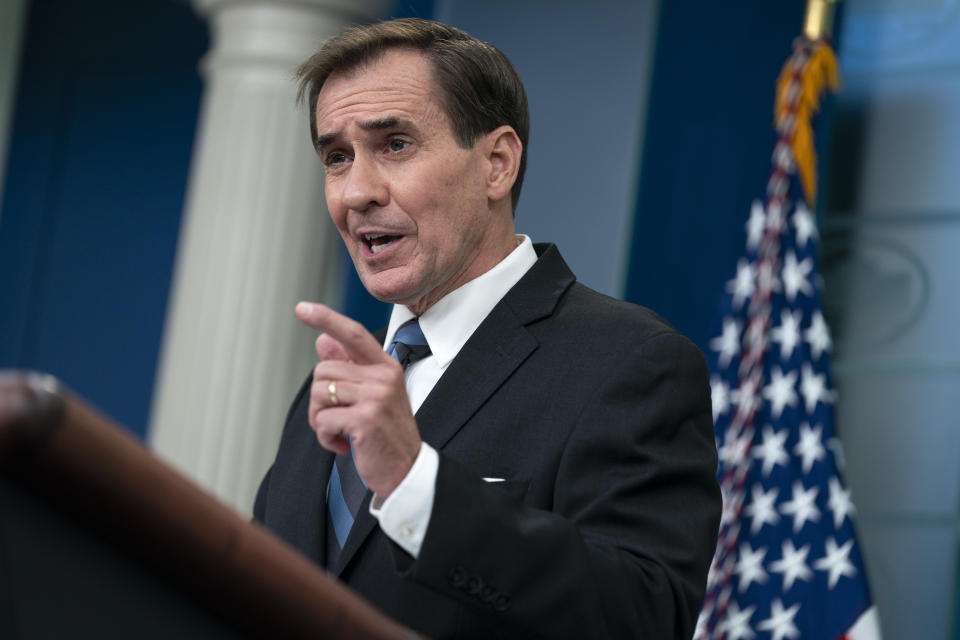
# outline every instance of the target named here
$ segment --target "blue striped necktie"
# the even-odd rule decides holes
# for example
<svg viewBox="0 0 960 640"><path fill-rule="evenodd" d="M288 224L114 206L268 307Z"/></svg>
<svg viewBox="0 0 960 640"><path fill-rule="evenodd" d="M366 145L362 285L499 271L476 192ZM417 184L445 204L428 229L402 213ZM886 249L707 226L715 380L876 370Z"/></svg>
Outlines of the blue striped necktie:
<svg viewBox="0 0 960 640"><path fill-rule="evenodd" d="M329 480L328 503L329 514L327 532L327 566L331 566L342 549L356 518L367 491L366 484L356 470L351 451L349 454L337 454ZM430 348L416 318L413 318L401 326L396 333L387 353L401 364L405 370L408 366L431 354Z"/></svg>

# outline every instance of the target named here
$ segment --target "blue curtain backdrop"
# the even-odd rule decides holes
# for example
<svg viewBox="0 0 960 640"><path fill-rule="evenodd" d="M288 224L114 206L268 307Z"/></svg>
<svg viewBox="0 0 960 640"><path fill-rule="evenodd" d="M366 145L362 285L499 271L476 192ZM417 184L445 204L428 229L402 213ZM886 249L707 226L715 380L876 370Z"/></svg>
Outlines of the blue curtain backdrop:
<svg viewBox="0 0 960 640"><path fill-rule="evenodd" d="M140 436L145 432L201 92L197 63L208 47L206 28L187 4L158 0L35 0L30 5L16 101L0 230L0 368L24 368L48 371Z"/></svg>
<svg viewBox="0 0 960 640"><path fill-rule="evenodd" d="M662 2L629 265L624 296L629 301L653 308L706 352L710 338L709 331L723 285L730 276L745 242L744 227L752 200L761 196L770 172L770 155L774 145L773 112L776 78L803 26L805 0L774 2L750 0L733 5L702 0ZM817 130L821 162L828 154L824 152L830 114L824 113Z"/></svg>

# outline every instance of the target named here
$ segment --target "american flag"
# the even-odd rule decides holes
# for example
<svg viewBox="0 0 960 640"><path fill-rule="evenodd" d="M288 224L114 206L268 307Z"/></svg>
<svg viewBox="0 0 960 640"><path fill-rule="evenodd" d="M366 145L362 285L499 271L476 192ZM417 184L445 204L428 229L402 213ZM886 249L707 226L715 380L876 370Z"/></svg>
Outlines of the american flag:
<svg viewBox="0 0 960 640"><path fill-rule="evenodd" d="M835 395L830 372L831 339L821 308L821 285L817 262L818 235L814 213L807 206L798 172L793 142L804 71L817 44L799 39L788 65L787 99L794 101L776 121L778 133L765 199L753 202L746 227L746 249L724 291L714 339L710 341L711 379L714 421L720 459L719 472L724 502L718 545L708 578L707 593L694 639L879 639L880 634L853 525L854 506L838 470L839 447L834 428Z"/></svg>

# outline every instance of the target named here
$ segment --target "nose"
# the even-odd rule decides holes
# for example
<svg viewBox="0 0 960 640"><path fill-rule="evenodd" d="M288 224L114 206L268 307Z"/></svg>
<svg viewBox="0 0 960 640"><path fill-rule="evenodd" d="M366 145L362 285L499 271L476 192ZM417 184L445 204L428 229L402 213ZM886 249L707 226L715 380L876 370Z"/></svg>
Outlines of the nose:
<svg viewBox="0 0 960 640"><path fill-rule="evenodd" d="M344 206L351 210L363 212L375 206L385 206L389 198L388 183L376 163L358 153L351 164L343 187L342 198Z"/></svg>

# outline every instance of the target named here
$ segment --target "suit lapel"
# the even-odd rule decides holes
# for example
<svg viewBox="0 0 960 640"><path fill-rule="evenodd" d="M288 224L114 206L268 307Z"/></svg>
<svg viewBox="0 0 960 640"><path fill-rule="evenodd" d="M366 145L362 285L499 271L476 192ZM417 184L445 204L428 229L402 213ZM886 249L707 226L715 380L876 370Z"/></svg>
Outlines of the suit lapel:
<svg viewBox="0 0 960 640"><path fill-rule="evenodd" d="M562 295L576 279L553 245L536 245L539 260L493 309L466 343L426 399L415 417L423 440L439 451L468 422L470 418L529 356L536 350L538 343L525 326L552 314ZM372 494L368 492L337 561L327 571L339 577L377 524L368 507ZM333 458L331 454L325 464L325 477L329 477ZM326 500L321 519L322 531L326 531ZM385 330L375 334L382 343Z"/></svg>
<svg viewBox="0 0 960 640"><path fill-rule="evenodd" d="M470 418L538 347L538 343L525 326L552 314L562 295L575 279L554 245L537 245L538 261L492 310L464 346L428 396L416 417L421 437L438 451L468 422Z"/></svg>
<svg viewBox="0 0 960 640"><path fill-rule="evenodd" d="M421 437L438 451L462 428L471 417L537 347L537 341L530 335L506 306L498 304L464 346L428 396L416 416Z"/></svg>

